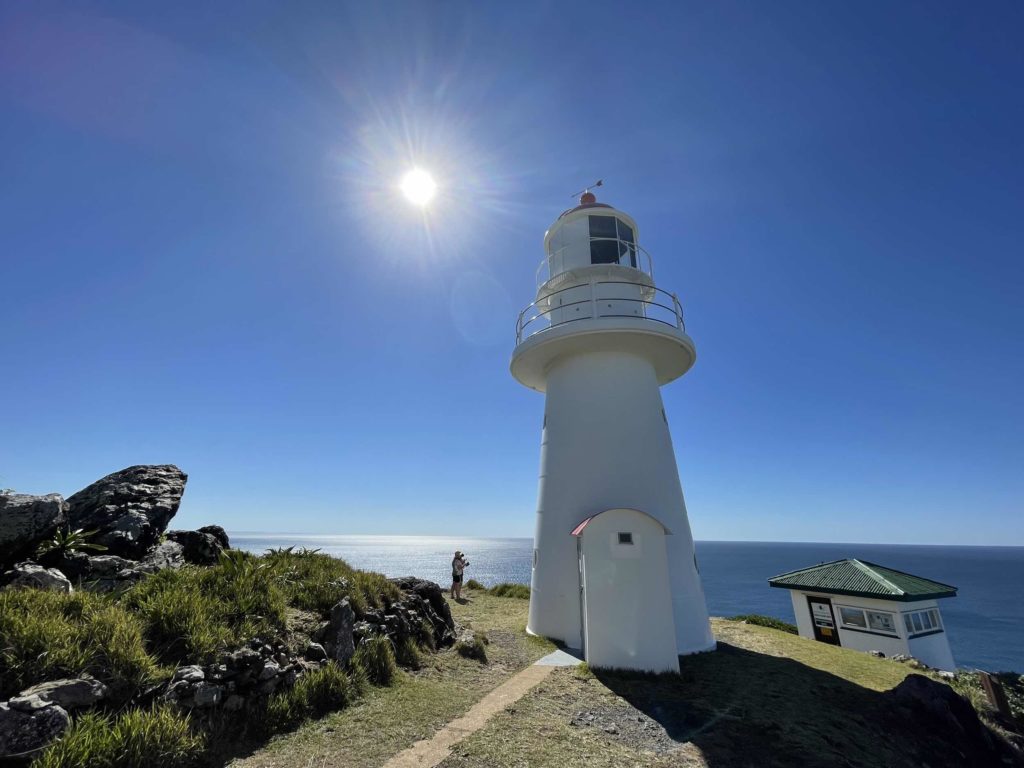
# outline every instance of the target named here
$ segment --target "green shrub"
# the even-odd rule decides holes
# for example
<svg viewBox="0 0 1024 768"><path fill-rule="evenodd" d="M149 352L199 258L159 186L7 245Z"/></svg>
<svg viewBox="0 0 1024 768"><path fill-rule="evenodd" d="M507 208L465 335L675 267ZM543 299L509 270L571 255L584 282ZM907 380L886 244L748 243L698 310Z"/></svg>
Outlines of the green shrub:
<svg viewBox="0 0 1024 768"><path fill-rule="evenodd" d="M366 676L371 683L378 686L386 686L390 684L395 675L397 670L395 657L390 640L386 637L381 635L368 638L361 642L354 655L352 663L363 670Z"/></svg>
<svg viewBox="0 0 1024 768"><path fill-rule="evenodd" d="M89 673L111 686L118 698L157 676L157 665L144 646L140 622L125 609L105 596L84 592L70 594L30 589L9 589L0 592L0 698L5 699L30 685L44 680Z"/></svg>
<svg viewBox="0 0 1024 768"><path fill-rule="evenodd" d="M202 568L188 567L177 570L166 570L150 576L124 594L123 604L138 614L145 629L145 636L160 659L167 663L204 661L241 639L264 634L276 634L284 630L286 613L285 597L276 580L273 568L259 558L230 549L216 566Z"/></svg>
<svg viewBox="0 0 1024 768"><path fill-rule="evenodd" d="M347 674L336 664L330 663L317 670L303 675L291 688L274 695L268 703L266 713L266 725L273 733L287 730L307 719L325 714L343 708L353 701L356 695L355 687Z"/></svg>
<svg viewBox="0 0 1024 768"><path fill-rule="evenodd" d="M470 633L465 633L457 639L455 646L455 650L464 657L478 660L485 663L488 661L485 646L490 642L484 633L477 631Z"/></svg>
<svg viewBox="0 0 1024 768"><path fill-rule="evenodd" d="M470 579L463 585L468 589L486 591L486 587L480 582L474 579Z"/></svg>
<svg viewBox="0 0 1024 768"><path fill-rule="evenodd" d="M396 644L394 653L396 662L401 666L412 669L419 669L422 665L422 661L418 645L413 638L407 637Z"/></svg>
<svg viewBox="0 0 1024 768"><path fill-rule="evenodd" d="M437 642L436 634L433 625L429 620L424 618L420 622L416 628L417 632L416 640L421 647L431 651L436 650Z"/></svg>
<svg viewBox="0 0 1024 768"><path fill-rule="evenodd" d="M488 590L488 593L494 596L515 598L522 599L530 599L530 589L527 585L508 583L502 583Z"/></svg>
<svg viewBox="0 0 1024 768"><path fill-rule="evenodd" d="M114 719L92 712L82 715L76 719L61 739L48 746L32 763L32 768L148 768L183 768L198 764L205 745L203 738L191 730L189 716L165 706L157 706L150 709L130 709Z"/></svg>
<svg viewBox="0 0 1024 768"><path fill-rule="evenodd" d="M797 626L776 618L762 615L750 614L752 615L740 615L732 617L728 620L743 622L754 625L767 627L792 634L798 634Z"/></svg>
<svg viewBox="0 0 1024 768"><path fill-rule="evenodd" d="M312 550L295 550L289 548L268 551L264 558L274 571L278 583L284 592L289 605L326 617L333 606L342 599L348 598L357 616L363 616L368 609L385 608L400 599L400 591L382 575L355 570L343 560Z"/></svg>

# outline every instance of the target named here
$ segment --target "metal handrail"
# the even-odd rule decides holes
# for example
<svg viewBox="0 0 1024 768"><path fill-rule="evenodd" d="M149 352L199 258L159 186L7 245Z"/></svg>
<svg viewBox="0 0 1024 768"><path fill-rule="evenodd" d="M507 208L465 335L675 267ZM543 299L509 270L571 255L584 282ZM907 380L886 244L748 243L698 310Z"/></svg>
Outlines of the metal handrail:
<svg viewBox="0 0 1024 768"><path fill-rule="evenodd" d="M635 243L615 237L587 237L587 243L598 241L611 241L626 247L625 255L620 256L618 262L609 262L625 267L639 270L653 279L653 260L649 252ZM564 252L569 248L579 246L579 241L566 245L547 255L540 263L535 274L537 288L552 279L552 272L563 273ZM629 262L629 255L631 251L636 254L638 266L634 267ZM546 278L541 272L547 267Z"/></svg>
<svg viewBox="0 0 1024 768"><path fill-rule="evenodd" d="M609 318L626 318L646 320L662 323L685 331L682 307L676 295L655 287L627 281L593 280L564 288L547 295L542 299L532 302L519 313L516 324L516 345L527 338L567 323L588 319ZM587 304L591 305L590 312L576 317L553 319L553 313ZM633 295L621 295L599 296L598 286L618 286L628 288ZM571 291L586 291L586 297L552 306L554 298ZM625 314L620 311L623 301L640 305L640 313ZM672 317L671 321L650 314L650 309L666 311ZM547 324L527 332L535 322L547 318ZM527 316L532 309L537 311Z"/></svg>

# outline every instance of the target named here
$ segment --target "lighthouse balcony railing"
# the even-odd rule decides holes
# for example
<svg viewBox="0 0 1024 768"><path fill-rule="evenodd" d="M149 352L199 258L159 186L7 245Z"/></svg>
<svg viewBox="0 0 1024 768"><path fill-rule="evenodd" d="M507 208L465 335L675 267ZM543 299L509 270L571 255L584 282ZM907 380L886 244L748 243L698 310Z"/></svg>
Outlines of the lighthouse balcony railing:
<svg viewBox="0 0 1024 768"><path fill-rule="evenodd" d="M612 237L590 237L586 240L572 243L553 251L541 261L536 271L536 283L538 288L558 275L575 268L600 264L609 264L636 269L643 273L653 280L653 260L646 250L630 241ZM583 243L587 244L586 248L581 247Z"/></svg>
<svg viewBox="0 0 1024 768"><path fill-rule="evenodd" d="M676 295L652 286L623 281L594 280L556 291L529 305L520 312L516 324L516 344L530 337L569 323L598 318L636 319L664 324L685 331L682 307Z"/></svg>

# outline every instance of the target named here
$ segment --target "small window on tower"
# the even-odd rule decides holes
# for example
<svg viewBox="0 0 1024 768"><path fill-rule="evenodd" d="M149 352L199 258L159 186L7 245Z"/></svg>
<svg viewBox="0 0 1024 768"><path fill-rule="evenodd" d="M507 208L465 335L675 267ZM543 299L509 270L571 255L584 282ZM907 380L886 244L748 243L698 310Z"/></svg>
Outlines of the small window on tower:
<svg viewBox="0 0 1024 768"><path fill-rule="evenodd" d="M616 218L612 216L589 216L591 264L617 264L620 258L616 225Z"/></svg>
<svg viewBox="0 0 1024 768"><path fill-rule="evenodd" d="M621 545L632 545L633 541L632 532L618 532L618 543Z"/></svg>

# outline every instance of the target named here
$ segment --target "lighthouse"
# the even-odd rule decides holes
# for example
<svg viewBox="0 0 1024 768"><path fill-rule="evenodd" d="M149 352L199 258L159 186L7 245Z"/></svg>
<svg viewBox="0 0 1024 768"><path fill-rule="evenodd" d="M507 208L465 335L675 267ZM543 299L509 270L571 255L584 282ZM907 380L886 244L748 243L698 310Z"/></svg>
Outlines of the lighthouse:
<svg viewBox="0 0 1024 768"><path fill-rule="evenodd" d="M536 300L519 313L510 370L516 381L545 395L528 631L581 650L591 666L677 672L679 656L715 648L660 387L682 377L695 364L695 345L685 330L679 299L655 285L652 259L639 244L640 229L632 216L601 202L587 190L577 206L561 214L544 236L545 256L538 269Z"/></svg>

